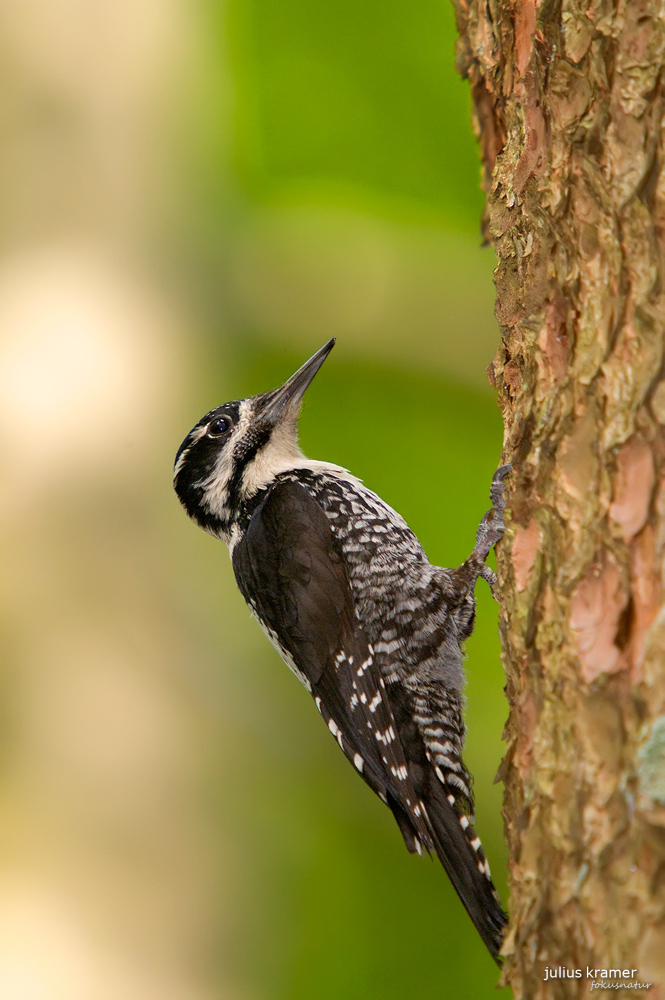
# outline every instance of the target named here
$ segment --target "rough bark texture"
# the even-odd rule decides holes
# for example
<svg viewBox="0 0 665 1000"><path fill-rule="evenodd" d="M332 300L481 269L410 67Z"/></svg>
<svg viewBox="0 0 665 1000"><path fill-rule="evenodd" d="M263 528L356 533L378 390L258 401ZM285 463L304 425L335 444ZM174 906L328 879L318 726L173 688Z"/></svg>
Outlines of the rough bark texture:
<svg viewBox="0 0 665 1000"><path fill-rule="evenodd" d="M496 315L502 330L502 345L490 370L505 417L505 460L514 462L511 526L499 560L506 584L502 631L509 703L508 748L500 776L505 780L505 819L510 852L511 919L505 976L518 997L577 997L590 992L585 969L639 969L636 979L656 983L647 996L665 996L665 611L662 573L665 542L665 383L663 364L665 249L665 144L663 140L665 33L662 0L455 0L459 31L458 66L471 83L487 193L486 232L498 255ZM582 979L544 979L544 967L582 969Z"/></svg>

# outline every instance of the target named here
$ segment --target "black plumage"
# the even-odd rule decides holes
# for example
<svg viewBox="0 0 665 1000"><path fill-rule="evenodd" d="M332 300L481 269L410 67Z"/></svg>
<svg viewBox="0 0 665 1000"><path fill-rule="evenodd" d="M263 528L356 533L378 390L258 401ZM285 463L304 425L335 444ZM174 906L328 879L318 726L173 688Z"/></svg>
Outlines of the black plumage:
<svg viewBox="0 0 665 1000"><path fill-rule="evenodd" d="M239 589L274 645L311 694L330 731L353 766L392 811L409 850L436 852L492 956L497 960L506 919L493 886L483 849L473 829L473 804L470 778L463 764L462 644L473 628L474 608L473 588L479 575L494 582L484 559L504 531L502 481L507 469L499 469L491 490L493 507L482 520L472 555L457 571L432 567L416 537L400 516L345 469L305 459L297 447L296 426L302 395L333 345L331 341L278 390L217 408L206 415L185 439L176 459L175 488L187 511L202 527L228 542Z"/></svg>

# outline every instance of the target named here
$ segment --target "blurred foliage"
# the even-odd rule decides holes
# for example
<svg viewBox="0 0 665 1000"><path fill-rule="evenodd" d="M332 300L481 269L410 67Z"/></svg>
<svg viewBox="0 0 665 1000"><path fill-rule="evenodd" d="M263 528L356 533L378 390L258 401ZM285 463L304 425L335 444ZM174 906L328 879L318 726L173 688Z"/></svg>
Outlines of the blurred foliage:
<svg viewBox="0 0 665 1000"><path fill-rule="evenodd" d="M236 161L249 194L260 197L282 197L295 189L325 190L343 203L376 208L382 199L394 213L402 202L405 213L437 213L446 225L477 226L481 205L478 156L469 129L469 93L454 70L454 24L452 7L434 0L420 0L407 6L395 0L360 3L342 0L323 5L301 0L231 0L229 9L232 64L236 74Z"/></svg>
<svg viewBox="0 0 665 1000"><path fill-rule="evenodd" d="M67 0L25 0L3 10L3 131L0 135L3 229L0 263L0 419L5 473L0 508L6 587L7 664L0 708L6 718L0 876L0 995L13 1000L294 1000L493 997L497 973L439 865L407 855L393 819L348 766L306 695L265 640L238 593L224 548L186 521L170 489L170 464L181 437L210 406L279 384L332 334L340 339L306 399L301 436L306 453L345 464L408 519L435 563L454 566L469 553L500 452L501 420L484 372L496 346L490 252L479 248L480 169L469 121L469 95L453 69L453 11L433 0L355 4L345 0L177 0L165 5L102 0L85 12ZM477 631L468 645L468 763L476 778L478 824L499 888L505 889L499 788L493 785L505 708L493 602L481 586Z"/></svg>

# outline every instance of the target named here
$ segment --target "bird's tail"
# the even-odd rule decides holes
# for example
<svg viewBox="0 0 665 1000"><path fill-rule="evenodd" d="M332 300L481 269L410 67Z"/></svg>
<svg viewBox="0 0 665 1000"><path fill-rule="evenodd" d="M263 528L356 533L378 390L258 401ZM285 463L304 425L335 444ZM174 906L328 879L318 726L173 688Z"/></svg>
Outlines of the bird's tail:
<svg viewBox="0 0 665 1000"><path fill-rule="evenodd" d="M438 782L432 782L431 794L428 799L426 813L434 849L439 859L487 948L497 964L502 965L499 955L505 932L507 918L492 881L489 866L481 843L474 830L469 818L455 809L455 797L451 794L447 794L445 786Z"/></svg>

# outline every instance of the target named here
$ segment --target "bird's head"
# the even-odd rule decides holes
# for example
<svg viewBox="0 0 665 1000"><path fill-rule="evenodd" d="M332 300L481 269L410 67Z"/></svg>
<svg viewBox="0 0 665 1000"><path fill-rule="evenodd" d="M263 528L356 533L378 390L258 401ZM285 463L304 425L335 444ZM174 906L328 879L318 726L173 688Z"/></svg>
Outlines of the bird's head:
<svg viewBox="0 0 665 1000"><path fill-rule="evenodd" d="M298 444L297 425L304 393L335 344L334 337L318 351L279 388L246 399L228 402L208 412L189 432L177 452L174 469L174 488L188 515L210 533L227 540L245 501L271 482L280 473L296 466L303 457Z"/></svg>

